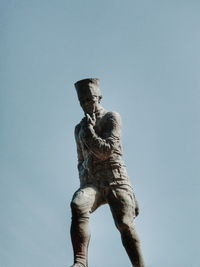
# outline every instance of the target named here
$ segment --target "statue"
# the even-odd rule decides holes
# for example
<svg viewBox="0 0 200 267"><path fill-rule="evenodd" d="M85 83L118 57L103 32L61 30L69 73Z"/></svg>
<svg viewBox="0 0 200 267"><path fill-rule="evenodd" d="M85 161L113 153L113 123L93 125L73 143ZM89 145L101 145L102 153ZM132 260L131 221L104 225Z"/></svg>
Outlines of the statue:
<svg viewBox="0 0 200 267"><path fill-rule="evenodd" d="M85 116L75 128L75 138L77 146L78 162L78 169L80 181L80 187L75 193L72 199L71 205L72 213L71 237L74 254L74 263L72 267L88 267L87 252L90 238L89 227L89 220L90 214L96 210L99 206L107 203L110 207L114 220L115 224L121 235L122 242L133 266L136 267L144 267L144 264L140 247L140 243L132 220L138 215L139 211L138 205L122 158L122 149L120 141L120 115L116 112L108 112L99 104L102 97L99 86L99 79L92 78L78 81L75 86L80 104L84 112Z"/></svg>

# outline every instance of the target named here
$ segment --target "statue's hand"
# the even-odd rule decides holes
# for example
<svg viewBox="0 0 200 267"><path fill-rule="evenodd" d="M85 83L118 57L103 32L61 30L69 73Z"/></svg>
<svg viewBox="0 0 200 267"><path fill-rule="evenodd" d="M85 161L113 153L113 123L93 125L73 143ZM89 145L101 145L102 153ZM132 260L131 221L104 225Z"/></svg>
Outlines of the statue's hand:
<svg viewBox="0 0 200 267"><path fill-rule="evenodd" d="M94 133L94 128L93 128L96 122L95 115L92 117L88 114L86 113L84 118L83 118L81 122L81 126L82 130L81 129L81 134L79 135L83 142L89 137L87 136L91 136L91 133Z"/></svg>
<svg viewBox="0 0 200 267"><path fill-rule="evenodd" d="M88 126L91 127L92 126L93 128L96 122L95 114L94 113L91 117L88 113L84 114L86 115L86 118Z"/></svg>

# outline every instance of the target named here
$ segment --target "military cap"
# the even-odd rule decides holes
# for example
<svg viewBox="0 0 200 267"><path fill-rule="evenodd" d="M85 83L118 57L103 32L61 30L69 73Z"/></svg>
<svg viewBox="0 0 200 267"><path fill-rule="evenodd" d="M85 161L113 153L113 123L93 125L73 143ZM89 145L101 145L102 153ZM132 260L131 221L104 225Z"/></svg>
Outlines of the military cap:
<svg viewBox="0 0 200 267"><path fill-rule="evenodd" d="M76 82L74 85L76 89L78 96L79 100L80 99L84 96L88 95L89 96L94 96L92 95L99 96L100 98L102 97L101 92L99 87L99 83L100 83L98 78L88 78Z"/></svg>

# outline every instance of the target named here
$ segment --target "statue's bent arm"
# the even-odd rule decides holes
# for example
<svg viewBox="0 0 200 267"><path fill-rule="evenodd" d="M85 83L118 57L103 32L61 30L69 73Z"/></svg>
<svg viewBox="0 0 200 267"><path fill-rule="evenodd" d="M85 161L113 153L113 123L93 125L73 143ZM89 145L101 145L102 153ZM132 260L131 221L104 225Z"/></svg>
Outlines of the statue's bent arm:
<svg viewBox="0 0 200 267"><path fill-rule="evenodd" d="M115 147L120 140L120 126L121 122L119 113L114 112L109 112L104 116L106 116L104 126L103 138L98 135L92 127L89 127L87 133L86 138L85 136L84 142L86 145L95 156L100 159L105 160L110 156L113 151L114 151Z"/></svg>

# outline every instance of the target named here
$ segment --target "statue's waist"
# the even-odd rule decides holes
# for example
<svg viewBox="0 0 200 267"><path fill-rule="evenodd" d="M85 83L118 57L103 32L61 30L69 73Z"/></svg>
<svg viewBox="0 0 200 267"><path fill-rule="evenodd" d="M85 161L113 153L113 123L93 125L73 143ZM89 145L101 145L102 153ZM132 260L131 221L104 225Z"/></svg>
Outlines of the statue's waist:
<svg viewBox="0 0 200 267"><path fill-rule="evenodd" d="M94 173L95 173L102 170L110 169L114 169L125 166L125 165L122 159L118 154L117 156L113 157L109 157L109 158L103 161L101 160L97 160L92 157L88 157L84 160L83 165L83 167L89 171L89 172Z"/></svg>
<svg viewBox="0 0 200 267"><path fill-rule="evenodd" d="M110 165L106 168L104 164L104 166L100 165L94 170L96 171L87 171L87 173L84 179L86 184L94 184L100 186L105 186L118 185L123 184L130 185L130 183L129 178L126 169L127 168L123 165L116 164L114 165Z"/></svg>

